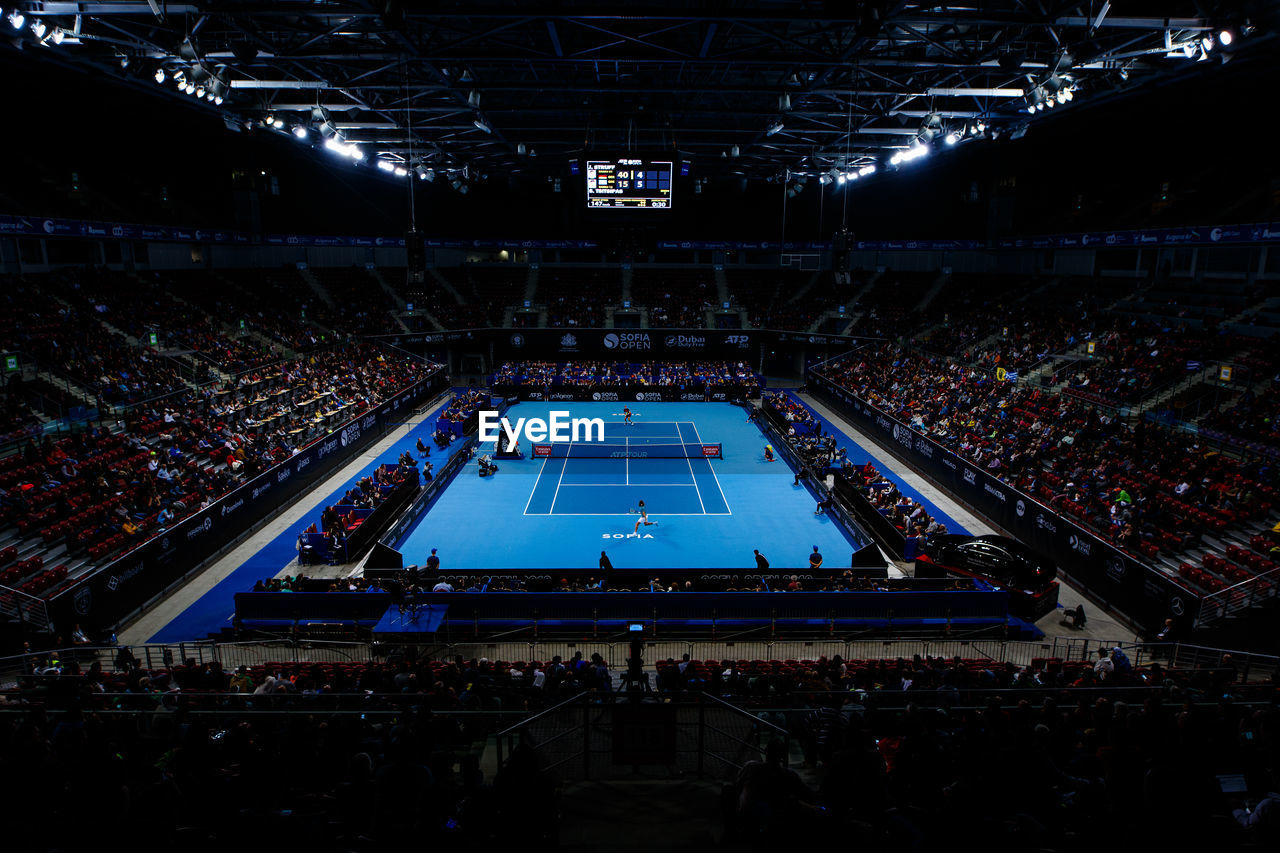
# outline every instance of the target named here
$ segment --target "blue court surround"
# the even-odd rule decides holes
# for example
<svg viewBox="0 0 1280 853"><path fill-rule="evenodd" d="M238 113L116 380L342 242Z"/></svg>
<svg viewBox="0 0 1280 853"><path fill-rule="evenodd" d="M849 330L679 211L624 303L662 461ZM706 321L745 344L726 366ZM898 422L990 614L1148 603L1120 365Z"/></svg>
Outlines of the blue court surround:
<svg viewBox="0 0 1280 853"><path fill-rule="evenodd" d="M597 459L567 458L496 460L500 470L492 477L479 478L473 461L399 545L407 563L423 563L431 548L438 548L443 568L496 568L540 570L596 566L603 548L616 568L755 568L753 550L758 547L776 568L805 566L812 547L818 545L829 566L849 566L853 545L827 516L814 516L815 504L806 487L793 485L794 474L782 461L764 462L764 437L742 408L723 403L632 403L634 426L623 424L622 403L521 403L509 409L507 418L547 418L552 410L568 411L570 416L604 419L607 443L720 443L724 459ZM643 499L653 525L636 530L637 515L629 512Z"/></svg>
<svg viewBox="0 0 1280 853"><path fill-rule="evenodd" d="M508 417L545 417L553 407L569 408L575 417L602 417L606 422L606 438L642 443L674 440L723 444L724 460L653 459L624 461L619 483L617 459L571 459L552 477L545 470L565 460L498 460L499 474L479 479L476 461L471 461L400 544L407 563L422 563L432 547L440 547L444 567L549 569L561 566L595 566L603 548L617 567L663 567L754 568L753 548L759 548L776 568L804 566L813 544L819 546L829 566L848 565L852 544L827 516L813 516L813 502L806 488L792 485L793 473L782 461L764 462L762 435L740 408L720 403L637 403L635 424L627 434L618 403L518 404ZM279 534L148 640L159 643L198 639L230 626L235 593L249 590L256 580L275 576L296 558L296 529ZM413 450L419 436L429 445L439 407L414 430L322 498L312 500L306 517L316 516L383 461ZM907 495L920 501L953 532L968 532L893 473L898 463L871 452L815 413L854 461L869 459ZM654 525L634 533L637 516L626 511L643 497ZM457 444L430 454L438 470Z"/></svg>

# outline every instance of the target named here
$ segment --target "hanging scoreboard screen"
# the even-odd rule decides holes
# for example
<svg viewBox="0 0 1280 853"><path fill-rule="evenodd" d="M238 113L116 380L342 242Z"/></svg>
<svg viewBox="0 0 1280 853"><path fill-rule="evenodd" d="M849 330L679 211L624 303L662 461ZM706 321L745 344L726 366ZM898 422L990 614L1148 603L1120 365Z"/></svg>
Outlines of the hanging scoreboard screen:
<svg viewBox="0 0 1280 853"><path fill-rule="evenodd" d="M636 209L670 209L672 205L673 161L631 158L606 161L586 161L587 204L589 208Z"/></svg>

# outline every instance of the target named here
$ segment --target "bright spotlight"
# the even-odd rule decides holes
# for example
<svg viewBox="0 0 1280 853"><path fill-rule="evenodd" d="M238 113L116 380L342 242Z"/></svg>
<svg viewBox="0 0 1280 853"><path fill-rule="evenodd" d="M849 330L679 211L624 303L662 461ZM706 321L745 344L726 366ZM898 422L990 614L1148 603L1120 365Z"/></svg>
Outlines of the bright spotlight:
<svg viewBox="0 0 1280 853"><path fill-rule="evenodd" d="M183 88L183 91L188 94L193 94L196 90L195 84L191 82L187 82Z"/></svg>
<svg viewBox="0 0 1280 853"><path fill-rule="evenodd" d="M206 89L202 86L196 87L195 96L199 99L203 99L206 93Z"/></svg>
<svg viewBox="0 0 1280 853"><path fill-rule="evenodd" d="M846 174L842 173L837 176L836 180L838 185L842 185L846 183L847 179Z"/></svg>
<svg viewBox="0 0 1280 853"><path fill-rule="evenodd" d="M59 27L55 27L50 38L55 45L60 45L63 41L66 33Z"/></svg>
<svg viewBox="0 0 1280 853"><path fill-rule="evenodd" d="M851 170L844 174L845 179L850 182L855 180L859 177L857 171Z"/></svg>
<svg viewBox="0 0 1280 853"><path fill-rule="evenodd" d="M1184 56L1189 59L1193 57L1196 51L1195 44L1192 42L1187 42L1182 48Z"/></svg>
<svg viewBox="0 0 1280 853"><path fill-rule="evenodd" d="M293 128L293 135L300 140L306 140L308 136L308 129L302 125L298 125Z"/></svg>
<svg viewBox="0 0 1280 853"><path fill-rule="evenodd" d="M31 30L38 39L43 38L47 30L47 26L39 19L35 19L31 26Z"/></svg>
<svg viewBox="0 0 1280 853"><path fill-rule="evenodd" d="M1229 46L1232 42L1234 37L1230 30L1222 30L1218 35L1218 41L1223 46Z"/></svg>
<svg viewBox="0 0 1280 853"><path fill-rule="evenodd" d="M215 95L214 100L215 105L221 105L224 101L223 96L219 95Z"/></svg>
<svg viewBox="0 0 1280 853"><path fill-rule="evenodd" d="M958 143L959 137L956 133L952 132L948 133L944 139L945 145L952 146Z"/></svg>
<svg viewBox="0 0 1280 853"><path fill-rule="evenodd" d="M408 171L402 167L394 167L393 174L397 177L405 177L408 175Z"/></svg>
<svg viewBox="0 0 1280 853"><path fill-rule="evenodd" d="M1212 35L1205 35L1201 40L1201 44L1203 51L1207 53L1212 50L1215 45L1214 39Z"/></svg>
<svg viewBox="0 0 1280 853"><path fill-rule="evenodd" d="M858 173L862 177L875 173L876 169L876 165L868 165L861 168Z"/></svg>
<svg viewBox="0 0 1280 853"><path fill-rule="evenodd" d="M25 17L20 10L14 10L9 14L7 18L13 29L18 30L22 29L25 23Z"/></svg>
<svg viewBox="0 0 1280 853"><path fill-rule="evenodd" d="M783 121L777 121L766 128L766 135L771 136L776 134L783 130L784 126Z"/></svg>
<svg viewBox="0 0 1280 853"><path fill-rule="evenodd" d="M163 68L157 68L157 69L154 75L155 82L158 84L164 83L166 78L166 74Z"/></svg>
<svg viewBox="0 0 1280 853"><path fill-rule="evenodd" d="M273 128L282 130L287 126L284 120L280 118L276 118L273 124Z"/></svg>
<svg viewBox="0 0 1280 853"><path fill-rule="evenodd" d="M388 172L394 171L395 166L389 161L379 159L376 164L379 169Z"/></svg>

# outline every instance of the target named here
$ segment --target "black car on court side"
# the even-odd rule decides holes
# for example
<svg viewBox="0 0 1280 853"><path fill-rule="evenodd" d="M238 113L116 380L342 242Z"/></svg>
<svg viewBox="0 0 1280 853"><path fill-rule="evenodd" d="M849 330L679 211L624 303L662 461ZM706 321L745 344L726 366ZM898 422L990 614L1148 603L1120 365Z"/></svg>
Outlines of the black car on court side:
<svg viewBox="0 0 1280 853"><path fill-rule="evenodd" d="M1013 615L1033 621L1056 608L1058 599L1057 567L1052 561L1012 538L996 535L971 536L950 534L932 538L916 561L916 577L939 577L949 574L977 578L999 589L1007 589L1010 593L1010 611Z"/></svg>

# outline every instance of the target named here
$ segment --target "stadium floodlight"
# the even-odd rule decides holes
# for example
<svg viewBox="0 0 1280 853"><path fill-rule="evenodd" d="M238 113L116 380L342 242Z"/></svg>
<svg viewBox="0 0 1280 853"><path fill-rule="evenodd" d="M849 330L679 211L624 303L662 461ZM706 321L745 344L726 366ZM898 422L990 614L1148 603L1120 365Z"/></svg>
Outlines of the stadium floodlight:
<svg viewBox="0 0 1280 853"><path fill-rule="evenodd" d="M1221 30L1218 35L1218 42L1223 46L1229 46L1234 39L1233 33L1227 29Z"/></svg>
<svg viewBox="0 0 1280 853"><path fill-rule="evenodd" d="M303 125L296 125L293 129L293 135L300 140L305 140L308 138L309 132L307 127Z"/></svg>
<svg viewBox="0 0 1280 853"><path fill-rule="evenodd" d="M1184 57L1189 59L1195 56L1196 50L1195 42L1187 42L1182 47Z"/></svg>
<svg viewBox="0 0 1280 853"><path fill-rule="evenodd" d="M199 99L203 99L206 93L206 89L202 86L198 86L194 94Z"/></svg>
<svg viewBox="0 0 1280 853"><path fill-rule="evenodd" d="M831 177L825 173L819 176L819 184L825 186L831 182Z"/></svg>
<svg viewBox="0 0 1280 853"><path fill-rule="evenodd" d="M35 34L36 38L41 39L43 38L47 30L46 25L39 19L35 19L31 25L31 31Z"/></svg>
<svg viewBox="0 0 1280 853"><path fill-rule="evenodd" d="M420 180L424 180L429 181L434 179L434 172L429 168L423 164L419 164L413 170Z"/></svg>
<svg viewBox="0 0 1280 853"><path fill-rule="evenodd" d="M224 101L223 95L215 95L213 100L214 104L220 106Z"/></svg>
<svg viewBox="0 0 1280 853"><path fill-rule="evenodd" d="M402 178L408 176L408 170L398 166L394 168L393 173L396 177L400 177Z"/></svg>
<svg viewBox="0 0 1280 853"><path fill-rule="evenodd" d="M487 134L492 133L492 129L479 114L476 114L473 119L473 125L481 131Z"/></svg>
<svg viewBox="0 0 1280 853"><path fill-rule="evenodd" d="M6 17L13 29L17 30L21 30L25 23L25 17L21 11L15 9Z"/></svg>
<svg viewBox="0 0 1280 853"><path fill-rule="evenodd" d="M393 163L387 160L379 159L376 164L379 169L388 172L392 172L395 167Z"/></svg>
<svg viewBox="0 0 1280 853"><path fill-rule="evenodd" d="M63 41L65 37L65 31L59 27L55 27L52 32L50 39L55 45L60 45Z"/></svg>
<svg viewBox="0 0 1280 853"><path fill-rule="evenodd" d="M1210 34L1206 34L1200 41L1203 52L1207 53L1213 49L1215 45L1214 37Z"/></svg>
<svg viewBox="0 0 1280 853"><path fill-rule="evenodd" d="M277 117L272 124L273 127L278 130L283 130L286 126L286 122L281 118Z"/></svg>
<svg viewBox="0 0 1280 853"><path fill-rule="evenodd" d="M846 173L841 173L836 177L836 181L838 185L844 185L847 180Z"/></svg>
<svg viewBox="0 0 1280 853"><path fill-rule="evenodd" d="M729 152L729 156L733 158L739 157L740 152L739 145L735 144L731 146Z"/></svg>
<svg viewBox="0 0 1280 853"><path fill-rule="evenodd" d="M859 170L859 176L864 177L876 173L876 166L873 164L862 167Z"/></svg>
<svg viewBox="0 0 1280 853"><path fill-rule="evenodd" d="M859 178L858 171L851 169L843 174L846 180L851 182Z"/></svg>
<svg viewBox="0 0 1280 853"><path fill-rule="evenodd" d="M779 120L771 124L766 129L766 136L771 136L776 134L783 130L784 126L783 121Z"/></svg>
<svg viewBox="0 0 1280 853"><path fill-rule="evenodd" d="M481 96L479 92L475 90L471 90L468 95L468 105L473 108L477 108L479 105L481 100Z"/></svg>
<svg viewBox="0 0 1280 853"><path fill-rule="evenodd" d="M183 91L188 94L192 94L196 91L196 87L194 83L188 81L183 88Z"/></svg>
<svg viewBox="0 0 1280 853"><path fill-rule="evenodd" d="M956 132L948 133L944 139L945 145L952 146L958 143L959 137Z"/></svg>
<svg viewBox="0 0 1280 853"><path fill-rule="evenodd" d="M154 75L154 79L157 84L163 84L166 78L166 74L163 68L157 68Z"/></svg>

